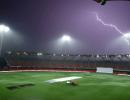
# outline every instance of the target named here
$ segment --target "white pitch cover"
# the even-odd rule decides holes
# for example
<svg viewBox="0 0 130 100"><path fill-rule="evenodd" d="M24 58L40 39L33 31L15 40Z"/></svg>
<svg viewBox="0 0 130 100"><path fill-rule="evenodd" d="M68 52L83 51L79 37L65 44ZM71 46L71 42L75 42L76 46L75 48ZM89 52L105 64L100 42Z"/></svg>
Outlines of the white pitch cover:
<svg viewBox="0 0 130 100"><path fill-rule="evenodd" d="M96 72L99 73L109 73L113 74L113 68L100 67L97 67L97 68Z"/></svg>
<svg viewBox="0 0 130 100"><path fill-rule="evenodd" d="M66 77L54 79L48 80L44 82L52 83L61 82L74 80L82 78L83 77L73 76L71 77Z"/></svg>

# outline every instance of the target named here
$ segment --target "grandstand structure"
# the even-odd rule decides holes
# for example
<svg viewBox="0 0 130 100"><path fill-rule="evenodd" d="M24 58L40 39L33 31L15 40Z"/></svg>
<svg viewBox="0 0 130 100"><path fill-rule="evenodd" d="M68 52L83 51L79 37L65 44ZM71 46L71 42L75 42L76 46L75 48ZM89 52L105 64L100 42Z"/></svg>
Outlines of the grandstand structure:
<svg viewBox="0 0 130 100"><path fill-rule="evenodd" d="M6 59L10 66L10 70L31 70L29 69L38 70L50 69L53 70L84 70L92 72L96 72L96 68L99 67L110 67L114 69L114 72L129 72L130 68L130 55L128 54L122 55L124 54L112 55L89 55L91 54L83 55L72 55L56 54L52 54L39 52L6 52L4 55L5 59Z"/></svg>

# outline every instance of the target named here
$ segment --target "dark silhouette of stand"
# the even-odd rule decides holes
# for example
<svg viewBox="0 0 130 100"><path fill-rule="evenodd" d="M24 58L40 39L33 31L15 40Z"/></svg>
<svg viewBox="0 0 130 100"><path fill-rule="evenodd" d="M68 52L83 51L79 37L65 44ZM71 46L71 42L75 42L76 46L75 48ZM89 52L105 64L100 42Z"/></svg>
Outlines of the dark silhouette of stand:
<svg viewBox="0 0 130 100"><path fill-rule="evenodd" d="M0 70L9 70L9 65L4 57L0 57Z"/></svg>

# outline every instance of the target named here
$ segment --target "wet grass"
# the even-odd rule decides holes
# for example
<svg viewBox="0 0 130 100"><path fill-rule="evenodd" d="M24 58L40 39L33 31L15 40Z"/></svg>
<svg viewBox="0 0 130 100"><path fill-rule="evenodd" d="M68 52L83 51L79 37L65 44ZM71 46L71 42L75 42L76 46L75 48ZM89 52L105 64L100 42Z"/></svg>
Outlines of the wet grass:
<svg viewBox="0 0 130 100"><path fill-rule="evenodd" d="M16 72L14 73L0 73L0 100L130 100L130 77L124 76L117 76L106 74L86 73L75 73L55 72L57 73L51 72ZM79 76L83 77L83 78L76 80L77 86L73 86L66 84L66 82L50 84L46 83L45 81L56 78L66 77L70 77L71 76ZM19 87L16 89L10 90L9 87Z"/></svg>

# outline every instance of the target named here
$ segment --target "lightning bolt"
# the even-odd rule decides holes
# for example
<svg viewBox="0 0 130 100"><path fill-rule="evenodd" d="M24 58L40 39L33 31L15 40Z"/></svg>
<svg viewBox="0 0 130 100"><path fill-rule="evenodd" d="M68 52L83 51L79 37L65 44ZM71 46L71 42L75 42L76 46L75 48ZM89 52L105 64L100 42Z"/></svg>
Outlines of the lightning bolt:
<svg viewBox="0 0 130 100"><path fill-rule="evenodd" d="M94 12L96 16L97 21L98 21L104 25L105 26L107 26L113 28L119 33L122 35L124 35L124 34L116 25L110 24L105 23L98 15L96 12Z"/></svg>

